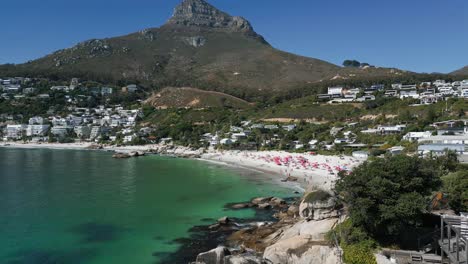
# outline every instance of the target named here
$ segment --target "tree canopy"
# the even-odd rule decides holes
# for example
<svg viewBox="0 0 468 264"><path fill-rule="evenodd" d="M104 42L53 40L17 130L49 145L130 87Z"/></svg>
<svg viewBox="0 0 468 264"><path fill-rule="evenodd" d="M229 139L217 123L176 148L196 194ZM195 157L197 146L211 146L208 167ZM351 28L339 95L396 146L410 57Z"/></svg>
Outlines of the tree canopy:
<svg viewBox="0 0 468 264"><path fill-rule="evenodd" d="M452 209L458 212L464 212L468 211L468 171L464 170L453 173L447 175L442 178L444 183L443 188L444 193L448 195L449 200L449 204Z"/></svg>
<svg viewBox="0 0 468 264"><path fill-rule="evenodd" d="M343 200L348 207L350 217L354 225L362 228L375 237L397 238L406 228L418 227L426 210L431 193L439 188L441 184L440 176L453 169L453 162L456 162L456 156L448 155L442 158L426 159L401 155L368 161L359 166L349 175L342 174L336 185L335 190Z"/></svg>

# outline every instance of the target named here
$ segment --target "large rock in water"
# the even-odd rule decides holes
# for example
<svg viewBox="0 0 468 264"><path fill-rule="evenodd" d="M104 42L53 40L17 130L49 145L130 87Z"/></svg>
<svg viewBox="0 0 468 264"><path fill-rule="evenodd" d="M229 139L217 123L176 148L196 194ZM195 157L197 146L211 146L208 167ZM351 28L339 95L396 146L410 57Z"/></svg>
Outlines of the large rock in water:
<svg viewBox="0 0 468 264"><path fill-rule="evenodd" d="M195 264L225 264L225 260L224 262L225 257L231 254L229 250L225 247L221 247L221 246L207 252L201 253L197 256Z"/></svg>
<svg viewBox="0 0 468 264"><path fill-rule="evenodd" d="M324 236L339 223L339 212L336 211L336 203L334 198L329 193L322 191L315 191L305 195L298 209L300 216L304 218L293 224L280 229L266 238L272 243L265 249L263 257L267 263L276 264L308 264L312 263L323 264L336 264L341 263L340 249L332 247ZM296 208L291 208L292 213Z"/></svg>
<svg viewBox="0 0 468 264"><path fill-rule="evenodd" d="M301 217L306 218L312 220L320 220L330 218L338 217L340 212L336 210L336 201L334 197L328 193L324 191L318 190L309 193L305 195L299 207L299 213Z"/></svg>

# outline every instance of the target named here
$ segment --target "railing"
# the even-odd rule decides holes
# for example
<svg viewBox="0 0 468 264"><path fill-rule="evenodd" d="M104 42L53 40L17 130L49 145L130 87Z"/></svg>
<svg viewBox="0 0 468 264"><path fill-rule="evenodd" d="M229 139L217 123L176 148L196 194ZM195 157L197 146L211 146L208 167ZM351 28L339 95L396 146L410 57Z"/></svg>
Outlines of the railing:
<svg viewBox="0 0 468 264"><path fill-rule="evenodd" d="M441 238L439 243L441 247L441 253L443 258L445 253L449 259L453 262L457 264L468 264L468 217L448 216L443 215L441 218Z"/></svg>

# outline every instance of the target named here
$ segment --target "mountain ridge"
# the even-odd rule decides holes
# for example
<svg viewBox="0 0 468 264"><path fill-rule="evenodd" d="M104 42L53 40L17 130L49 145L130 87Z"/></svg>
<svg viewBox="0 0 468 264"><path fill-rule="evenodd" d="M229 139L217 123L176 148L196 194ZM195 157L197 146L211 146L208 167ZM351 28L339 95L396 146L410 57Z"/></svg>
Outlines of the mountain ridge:
<svg viewBox="0 0 468 264"><path fill-rule="evenodd" d="M468 65L464 67L454 71L449 74L451 75L466 76L468 76Z"/></svg>
<svg viewBox="0 0 468 264"><path fill-rule="evenodd" d="M151 28L119 37L89 40L78 44L73 47L61 50L27 63L3 68L25 73L62 76L82 75L91 78L105 78L115 82L121 80L134 80L146 85L158 87L175 86L203 87L207 89L221 91L241 97L245 95L265 95L265 91L274 93L287 91L291 89L338 78L353 78L360 75L373 76L394 76L405 72L393 69L347 69L322 60L297 55L276 49L266 42L263 37L255 32L250 22L241 17L232 16L215 8L204 0L184 0L174 10L173 16L163 25L158 28Z"/></svg>

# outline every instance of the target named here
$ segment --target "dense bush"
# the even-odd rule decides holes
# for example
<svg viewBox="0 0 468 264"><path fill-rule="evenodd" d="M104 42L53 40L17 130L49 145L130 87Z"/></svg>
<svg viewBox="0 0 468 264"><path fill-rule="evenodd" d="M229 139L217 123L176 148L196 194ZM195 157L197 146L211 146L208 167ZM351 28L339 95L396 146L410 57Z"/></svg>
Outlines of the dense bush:
<svg viewBox="0 0 468 264"><path fill-rule="evenodd" d="M346 245L342 246L343 252L343 259L344 263L349 264L377 264L376 260L372 252L372 248L371 248L365 243L360 243L358 244Z"/></svg>
<svg viewBox="0 0 468 264"><path fill-rule="evenodd" d="M464 170L449 174L443 177L443 191L448 194L449 202L450 207L454 210L458 212L464 212L468 211L468 171Z"/></svg>
<svg viewBox="0 0 468 264"><path fill-rule="evenodd" d="M420 226L423 215L426 211L431 193L439 188L441 184L440 176L453 169L457 158L448 153L445 157L430 159L423 159L416 157L410 157L401 155L379 159L364 163L358 167L349 175L342 174L336 185L336 191L347 205L349 209L349 215L354 225L365 231L373 237L388 240L397 240L406 230Z"/></svg>

